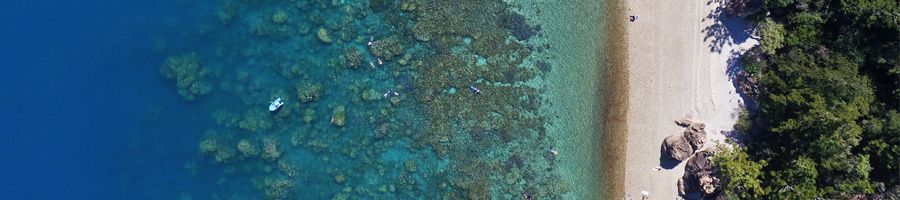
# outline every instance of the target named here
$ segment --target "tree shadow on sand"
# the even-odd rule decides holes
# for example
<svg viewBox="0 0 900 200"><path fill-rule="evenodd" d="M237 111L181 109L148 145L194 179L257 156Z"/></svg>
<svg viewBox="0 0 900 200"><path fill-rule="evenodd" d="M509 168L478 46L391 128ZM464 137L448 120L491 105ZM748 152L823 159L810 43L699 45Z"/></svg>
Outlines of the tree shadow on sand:
<svg viewBox="0 0 900 200"><path fill-rule="evenodd" d="M724 11L725 0L709 0L706 5L714 4L718 5L715 10L710 13L701 21L712 20L713 24L701 29L706 34L703 41L711 41L710 47L710 51L720 53L725 45L729 45L737 43L739 44L744 42L751 36L753 28L747 21L741 18L728 16Z"/></svg>

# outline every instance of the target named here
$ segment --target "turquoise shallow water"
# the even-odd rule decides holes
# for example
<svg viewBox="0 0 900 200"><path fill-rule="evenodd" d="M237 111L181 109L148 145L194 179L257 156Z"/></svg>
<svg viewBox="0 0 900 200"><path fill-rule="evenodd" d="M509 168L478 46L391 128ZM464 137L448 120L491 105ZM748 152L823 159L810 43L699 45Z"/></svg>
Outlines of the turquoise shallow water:
<svg viewBox="0 0 900 200"><path fill-rule="evenodd" d="M4 101L20 103L15 96L42 99L61 94L72 98L65 104L48 100L46 109L33 113L7 108L4 115L26 123L9 124L2 145L9 147L3 169L14 181L5 181L0 194L12 199L45 198L231 199L531 199L550 199L585 196L596 181L576 177L589 176L575 170L596 162L582 162L569 156L591 151L591 145L570 145L578 137L559 133L591 134L591 127L562 131L549 123L564 123L541 109L553 105L573 105L548 90L557 90L560 75L581 71L557 59L555 41L566 34L547 33L563 29L545 24L534 13L520 14L517 8L549 5L538 3L509 4L498 0L460 1L317 1L227 0L217 1L117 5L98 2L76 6L77 13L63 13L45 22L53 25L60 18L81 16L73 19L94 26L72 26L70 30L85 30L89 36L69 36L66 41L90 41L73 45L53 42L53 47L79 47L66 52L33 50L33 57L77 57L83 60L33 64L12 51L1 52L10 66L46 66L9 69L12 74L47 74L41 78L69 80L42 84L25 78L10 79ZM286 104L274 112L267 111L270 101L281 97ZM64 180L45 188L41 184L56 177ZM40 121L55 120L61 126L42 126ZM66 6L47 3L45 10L61 9ZM31 40L58 37L53 35L36 35ZM22 33L4 32L25 39L25 26ZM68 169L51 173L57 166ZM59 72L67 64L72 70ZM86 17L82 13L101 13Z"/></svg>

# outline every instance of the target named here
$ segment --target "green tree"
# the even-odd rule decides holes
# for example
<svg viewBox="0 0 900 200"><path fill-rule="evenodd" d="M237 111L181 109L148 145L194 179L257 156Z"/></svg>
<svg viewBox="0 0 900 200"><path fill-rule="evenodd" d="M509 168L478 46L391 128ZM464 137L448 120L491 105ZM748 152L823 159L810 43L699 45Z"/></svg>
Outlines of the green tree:
<svg viewBox="0 0 900 200"><path fill-rule="evenodd" d="M777 49L782 47L784 42L785 29L783 25L770 19L768 19L759 25L759 29L758 30L761 37L760 47L764 53L771 54L775 54Z"/></svg>
<svg viewBox="0 0 900 200"><path fill-rule="evenodd" d="M760 198L767 193L760 180L762 173L762 168L766 165L765 161L755 161L751 160L743 148L737 146L731 147L721 144L716 146L719 150L712 159L713 166L718 170L719 175L724 182L724 186L723 190L729 199L748 198L756 199Z"/></svg>
<svg viewBox="0 0 900 200"><path fill-rule="evenodd" d="M769 176L774 180L772 184L767 186L772 192L774 199L813 199L817 197L822 197L824 193L819 190L816 180L819 176L818 170L816 168L816 163L811 159L804 157L800 157L793 161L786 167L780 170L770 172Z"/></svg>

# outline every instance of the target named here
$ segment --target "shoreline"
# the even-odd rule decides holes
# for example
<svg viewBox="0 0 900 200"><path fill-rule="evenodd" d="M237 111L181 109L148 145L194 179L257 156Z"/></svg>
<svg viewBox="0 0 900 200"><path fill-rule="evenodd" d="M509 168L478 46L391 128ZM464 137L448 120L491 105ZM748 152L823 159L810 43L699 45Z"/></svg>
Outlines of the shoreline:
<svg viewBox="0 0 900 200"><path fill-rule="evenodd" d="M607 26L602 35L606 36L602 44L605 51L598 52L603 68L601 76L603 81L599 100L602 106L600 120L601 131L600 161L604 169L600 172L601 187L601 199L615 199L623 196L625 175L626 163L626 146L620 144L625 144L627 140L628 127L627 120L629 103L628 99L629 93L628 36L625 18L618 16L624 16L625 0L604 0Z"/></svg>

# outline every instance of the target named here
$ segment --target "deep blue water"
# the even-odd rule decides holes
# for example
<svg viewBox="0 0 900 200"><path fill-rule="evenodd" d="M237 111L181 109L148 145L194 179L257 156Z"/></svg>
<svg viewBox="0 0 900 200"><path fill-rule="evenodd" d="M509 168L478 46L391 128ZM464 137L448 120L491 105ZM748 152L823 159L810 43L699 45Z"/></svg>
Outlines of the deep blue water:
<svg viewBox="0 0 900 200"><path fill-rule="evenodd" d="M150 125L141 120L151 105L169 112L179 112L178 108L191 109L159 77L158 68L163 58L151 50L149 39L152 33L175 14L186 6L149 1L111 1L97 0L75 1L38 1L3 1L0 5L0 101L0 155L0 199L79 199L135 197L144 198L162 198L154 195L186 187L189 183L177 175L185 159L196 154L196 142L174 137L190 123L189 115L166 114L173 118Z"/></svg>

